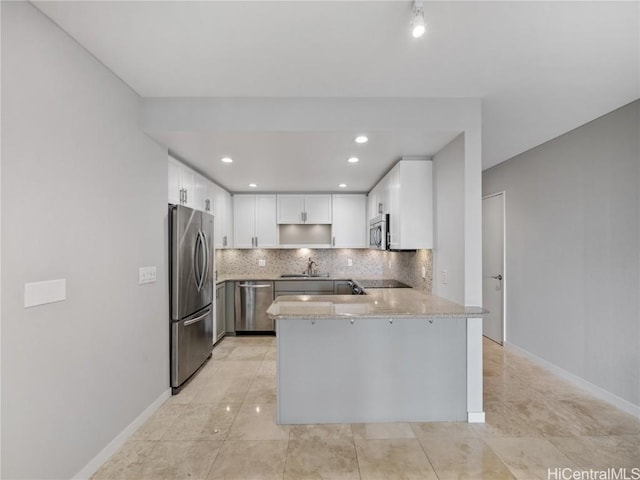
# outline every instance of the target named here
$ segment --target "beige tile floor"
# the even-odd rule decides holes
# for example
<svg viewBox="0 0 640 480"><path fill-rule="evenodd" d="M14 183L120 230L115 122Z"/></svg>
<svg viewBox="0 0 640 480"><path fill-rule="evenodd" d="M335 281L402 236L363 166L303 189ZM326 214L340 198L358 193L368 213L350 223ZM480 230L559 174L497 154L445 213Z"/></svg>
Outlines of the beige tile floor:
<svg viewBox="0 0 640 480"><path fill-rule="evenodd" d="M572 468L578 470L617 468L640 468L640 421L588 395L517 355L489 341L484 340L484 379L486 423L472 425L465 423L421 423L279 426L275 424L275 337L227 337L214 348L213 356L193 381L179 394L168 400L94 476L94 480L109 479L204 479L381 479L548 479L548 468Z"/></svg>

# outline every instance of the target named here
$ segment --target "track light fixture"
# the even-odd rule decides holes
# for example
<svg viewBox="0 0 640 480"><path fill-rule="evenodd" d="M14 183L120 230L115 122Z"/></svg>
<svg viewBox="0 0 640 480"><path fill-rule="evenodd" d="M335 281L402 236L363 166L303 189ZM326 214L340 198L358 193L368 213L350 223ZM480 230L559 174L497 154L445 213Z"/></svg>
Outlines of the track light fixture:
<svg viewBox="0 0 640 480"><path fill-rule="evenodd" d="M414 38L419 38L423 36L426 31L426 25L424 19L423 2L419 0L414 0L413 4L412 13L412 34Z"/></svg>

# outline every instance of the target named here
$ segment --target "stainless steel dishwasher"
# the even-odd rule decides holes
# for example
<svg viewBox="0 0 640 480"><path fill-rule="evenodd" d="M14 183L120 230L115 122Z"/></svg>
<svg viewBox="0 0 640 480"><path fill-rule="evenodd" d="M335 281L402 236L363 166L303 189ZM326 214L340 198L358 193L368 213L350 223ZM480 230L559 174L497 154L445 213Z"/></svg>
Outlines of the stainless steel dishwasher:
<svg viewBox="0 0 640 480"><path fill-rule="evenodd" d="M252 332L257 332L274 333L274 322L267 316L266 311L274 299L273 293L274 289L274 285L272 281L244 281L236 283L235 298L235 329L237 333Z"/></svg>

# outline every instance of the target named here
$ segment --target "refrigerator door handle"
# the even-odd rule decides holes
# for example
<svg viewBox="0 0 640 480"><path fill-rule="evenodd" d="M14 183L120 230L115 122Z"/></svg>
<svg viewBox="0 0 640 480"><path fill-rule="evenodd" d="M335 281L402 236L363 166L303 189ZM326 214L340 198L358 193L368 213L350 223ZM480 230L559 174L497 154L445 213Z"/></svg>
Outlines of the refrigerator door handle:
<svg viewBox="0 0 640 480"><path fill-rule="evenodd" d="M201 321L207 317L211 312L211 310L209 309L202 315L190 320L184 322L183 326L188 326Z"/></svg>
<svg viewBox="0 0 640 480"><path fill-rule="evenodd" d="M201 250L200 248L202 265L200 282L199 287L199 291L203 287L206 280L207 273L208 257L206 241L206 237L201 230L198 234L199 238L200 236L200 240Z"/></svg>
<svg viewBox="0 0 640 480"><path fill-rule="evenodd" d="M199 257L198 252L200 244L200 237L199 232L196 236L195 244L193 250L193 269L194 279L196 286L197 291L200 292L200 274L198 270L199 265L198 260Z"/></svg>

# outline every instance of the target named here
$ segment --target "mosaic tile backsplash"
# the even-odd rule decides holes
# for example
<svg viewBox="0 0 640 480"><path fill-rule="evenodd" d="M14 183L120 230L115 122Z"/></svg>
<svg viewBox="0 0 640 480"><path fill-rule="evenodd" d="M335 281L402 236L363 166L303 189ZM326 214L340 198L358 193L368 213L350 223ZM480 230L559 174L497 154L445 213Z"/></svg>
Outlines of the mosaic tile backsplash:
<svg viewBox="0 0 640 480"><path fill-rule="evenodd" d="M318 272L339 276L359 278L393 278L413 287L432 292L432 250L419 250L415 252L392 252L364 249L314 249L302 248L300 249L228 249L216 251L216 268L220 276L237 275L277 276L282 274L301 273L306 269L307 261L310 256L318 265ZM426 279L421 278L421 268L426 267ZM259 260L264 260L267 264L263 267L258 266ZM354 266L348 267L348 259L352 259Z"/></svg>

